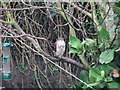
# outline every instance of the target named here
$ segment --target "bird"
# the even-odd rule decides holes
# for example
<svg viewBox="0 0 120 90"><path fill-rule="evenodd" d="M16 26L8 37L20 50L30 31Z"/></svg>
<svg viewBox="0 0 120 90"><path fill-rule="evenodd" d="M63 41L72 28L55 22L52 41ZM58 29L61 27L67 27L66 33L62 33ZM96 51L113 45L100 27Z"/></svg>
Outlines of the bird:
<svg viewBox="0 0 120 90"><path fill-rule="evenodd" d="M60 38L55 42L56 46L56 50L55 55L59 57L62 57L65 51L65 44L66 46L64 39L62 38Z"/></svg>

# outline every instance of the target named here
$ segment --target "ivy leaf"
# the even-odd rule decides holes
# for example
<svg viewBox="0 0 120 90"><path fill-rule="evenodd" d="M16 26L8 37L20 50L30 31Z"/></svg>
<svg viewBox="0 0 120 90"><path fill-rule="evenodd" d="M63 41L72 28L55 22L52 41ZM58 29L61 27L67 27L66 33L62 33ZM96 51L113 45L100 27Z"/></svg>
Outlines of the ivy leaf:
<svg viewBox="0 0 120 90"><path fill-rule="evenodd" d="M102 28L99 33L98 36L99 41L102 42L103 42L110 39L109 32L104 28Z"/></svg>
<svg viewBox="0 0 120 90"><path fill-rule="evenodd" d="M96 81L99 81L103 79L103 77L101 75L101 71L95 68L90 68L89 78L90 77L91 78L92 77L96 78Z"/></svg>
<svg viewBox="0 0 120 90"><path fill-rule="evenodd" d="M110 76L106 77L105 81L108 82L114 81L112 80L114 79Z"/></svg>
<svg viewBox="0 0 120 90"><path fill-rule="evenodd" d="M110 72L111 68L107 65L103 64L102 66L101 64L101 69L99 69L105 72L105 76L109 76L108 75Z"/></svg>
<svg viewBox="0 0 120 90"><path fill-rule="evenodd" d="M80 41L77 37L71 36L69 44L71 45L71 47L78 49L79 44L80 46Z"/></svg>
<svg viewBox="0 0 120 90"><path fill-rule="evenodd" d="M105 51L100 54L100 58L99 61L101 64L105 63L106 64L111 62L114 58L114 51L116 50L112 49L109 49Z"/></svg>
<svg viewBox="0 0 120 90"><path fill-rule="evenodd" d="M80 74L80 79L84 81L84 82L88 82L88 80L89 76L88 78L89 73L85 71L81 71Z"/></svg>
<svg viewBox="0 0 120 90"><path fill-rule="evenodd" d="M95 86L99 84L101 84L97 82L95 83L87 84L90 86ZM87 85L87 87L88 87L88 86Z"/></svg>
<svg viewBox="0 0 120 90"><path fill-rule="evenodd" d="M115 14L120 14L120 0L118 3L117 1L114 5L113 10Z"/></svg>
<svg viewBox="0 0 120 90"><path fill-rule="evenodd" d="M85 46L86 41L84 39L84 41L80 43L77 47L79 49L83 50L84 44Z"/></svg>
<svg viewBox="0 0 120 90"><path fill-rule="evenodd" d="M95 40L88 38L86 40L86 45L93 45L95 42Z"/></svg>
<svg viewBox="0 0 120 90"><path fill-rule="evenodd" d="M102 82L104 83L100 83L99 86L100 88L104 88L106 86L106 82Z"/></svg>
<svg viewBox="0 0 120 90"><path fill-rule="evenodd" d="M78 50L74 48L70 48L69 54L70 53L79 53L79 50Z"/></svg>
<svg viewBox="0 0 120 90"><path fill-rule="evenodd" d="M115 14L120 14L120 7L113 7L113 10Z"/></svg>
<svg viewBox="0 0 120 90"><path fill-rule="evenodd" d="M108 83L109 88L119 88L120 86L120 84L116 82L110 82L112 83Z"/></svg>

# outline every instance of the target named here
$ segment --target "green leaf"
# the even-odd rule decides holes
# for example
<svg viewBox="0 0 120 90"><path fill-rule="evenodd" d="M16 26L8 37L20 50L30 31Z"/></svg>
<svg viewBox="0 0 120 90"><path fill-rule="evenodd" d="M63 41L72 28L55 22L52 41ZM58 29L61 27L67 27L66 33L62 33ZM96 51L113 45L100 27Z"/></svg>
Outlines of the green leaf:
<svg viewBox="0 0 120 90"><path fill-rule="evenodd" d="M101 71L101 76L104 77L105 76L105 72L103 71Z"/></svg>
<svg viewBox="0 0 120 90"><path fill-rule="evenodd" d="M102 76L98 76L96 80L97 81L103 80L103 77Z"/></svg>
<svg viewBox="0 0 120 90"><path fill-rule="evenodd" d="M80 74L80 79L84 81L84 82L88 82L88 77L89 79L88 74L89 76L88 72L84 71L81 71Z"/></svg>
<svg viewBox="0 0 120 90"><path fill-rule="evenodd" d="M52 72L57 71L59 70L55 68L52 68Z"/></svg>
<svg viewBox="0 0 120 90"><path fill-rule="evenodd" d="M77 47L79 49L83 50L83 47L86 45L90 47L91 49L95 43L95 40L88 38L87 39L80 43Z"/></svg>
<svg viewBox="0 0 120 90"><path fill-rule="evenodd" d="M120 14L120 7L113 7L113 10L115 14Z"/></svg>
<svg viewBox="0 0 120 90"><path fill-rule="evenodd" d="M120 14L120 0L118 3L117 1L114 5L113 9L114 13L119 14Z"/></svg>
<svg viewBox="0 0 120 90"><path fill-rule="evenodd" d="M99 85L100 88L104 88L106 86L106 82L104 82L100 84Z"/></svg>
<svg viewBox="0 0 120 90"><path fill-rule="evenodd" d="M99 70L95 68L90 68L90 74L89 72L90 76L94 76L96 79L99 75L100 77L100 70Z"/></svg>
<svg viewBox="0 0 120 90"><path fill-rule="evenodd" d="M86 45L93 45L95 42L95 40L88 38L84 41L86 41Z"/></svg>
<svg viewBox="0 0 120 90"><path fill-rule="evenodd" d="M112 49L109 49L105 51L100 54L100 58L99 61L101 64L105 63L106 64L111 62L114 58L114 51L116 50Z"/></svg>
<svg viewBox="0 0 120 90"><path fill-rule="evenodd" d="M119 1L115 3L115 6L120 7L120 1L118 0Z"/></svg>
<svg viewBox="0 0 120 90"><path fill-rule="evenodd" d="M80 88L84 86L84 84L80 82L81 83L76 83L72 86L75 88Z"/></svg>
<svg viewBox="0 0 120 90"><path fill-rule="evenodd" d="M84 41L78 45L78 48L82 49L84 46L85 42Z"/></svg>
<svg viewBox="0 0 120 90"><path fill-rule="evenodd" d="M74 48L70 48L69 54L70 53L79 53L79 50L78 50Z"/></svg>
<svg viewBox="0 0 120 90"><path fill-rule="evenodd" d="M83 49L84 46L86 42L84 39L84 41L80 43L77 47L79 49Z"/></svg>
<svg viewBox="0 0 120 90"><path fill-rule="evenodd" d="M110 82L112 83L108 83L109 88L120 88L120 84L119 84L116 82Z"/></svg>
<svg viewBox="0 0 120 90"><path fill-rule="evenodd" d="M28 68L27 65L25 68L24 66L24 71L29 69Z"/></svg>
<svg viewBox="0 0 120 90"><path fill-rule="evenodd" d="M105 82L109 82L113 81L113 78L109 76L106 78L105 77Z"/></svg>
<svg viewBox="0 0 120 90"><path fill-rule="evenodd" d="M101 75L101 71L95 68L90 68L89 78L90 77L91 79L92 75L95 79L96 77L96 81L99 81L103 79L103 77Z"/></svg>
<svg viewBox="0 0 120 90"><path fill-rule="evenodd" d="M80 45L80 41L77 37L71 36L70 38L70 42L68 43L72 46L71 47L78 49L78 45Z"/></svg>
<svg viewBox="0 0 120 90"><path fill-rule="evenodd" d="M90 83L92 84L87 84L90 86L95 86L101 83ZM89 86L87 86L87 87L88 87Z"/></svg>
<svg viewBox="0 0 120 90"><path fill-rule="evenodd" d="M109 32L104 28L102 28L99 33L98 36L99 41L102 42L103 42L110 39Z"/></svg>
<svg viewBox="0 0 120 90"><path fill-rule="evenodd" d="M105 72L105 76L109 76L108 75L110 72L111 68L107 65L101 65L101 69L99 70L103 70Z"/></svg>

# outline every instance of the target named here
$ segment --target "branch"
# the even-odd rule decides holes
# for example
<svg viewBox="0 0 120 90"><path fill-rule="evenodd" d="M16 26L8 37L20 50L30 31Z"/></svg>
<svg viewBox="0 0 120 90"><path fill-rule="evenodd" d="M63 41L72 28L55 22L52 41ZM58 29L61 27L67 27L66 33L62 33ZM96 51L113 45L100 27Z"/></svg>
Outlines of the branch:
<svg viewBox="0 0 120 90"><path fill-rule="evenodd" d="M37 9L48 9L46 8L50 9L54 9L51 7L44 7L32 6L34 7L21 8L0 8L0 11L20 11L24 10Z"/></svg>
<svg viewBox="0 0 120 90"><path fill-rule="evenodd" d="M62 58L58 57L53 57L47 54L48 55L44 54L46 55L43 55L55 62L62 61L63 62L67 62L77 66L78 67L83 68L81 69L88 70L84 67L83 66L81 63L79 63L72 59L67 57L60 57ZM32 38L44 40L48 42L47 39L33 36L29 34L25 34L25 35L11 36L7 36L1 35L0 37L5 38L18 38L26 36L32 37ZM35 50L29 47L25 44L24 45L26 46L30 49L35 52ZM22 44L23 44L23 43L22 42Z"/></svg>
<svg viewBox="0 0 120 90"><path fill-rule="evenodd" d="M59 61L61 61L70 63L79 67L87 71L88 71L88 68L87 70L85 66L84 68L84 65L80 63L79 63L72 59L67 57L61 57L62 60Z"/></svg>
<svg viewBox="0 0 120 90"><path fill-rule="evenodd" d="M86 15L89 15L87 16L92 17L92 14L84 10L73 3L70 4L80 11Z"/></svg>
<svg viewBox="0 0 120 90"><path fill-rule="evenodd" d="M78 67L87 71L88 71L88 68L87 70L85 66L84 68L84 65L70 58L66 57L60 57L62 58L58 57L46 56L46 57L55 62L60 62L58 61L65 62L66 62L74 65Z"/></svg>
<svg viewBox="0 0 120 90"><path fill-rule="evenodd" d="M47 58L53 61L54 62L60 62L58 61L67 62L77 66L78 67L87 71L89 71L82 65L84 64L79 63L72 59L67 57L60 57L62 58L58 57L54 57L47 54L44 54L44 55L35 50L20 40L19 39L15 39L18 41L29 49L33 51L34 53L38 53L37 54Z"/></svg>
<svg viewBox="0 0 120 90"><path fill-rule="evenodd" d="M27 35L26 34L18 24L15 20L14 22L14 19L10 21L4 21L0 20L0 22L4 22L3 23L12 25L16 28L18 33L23 35ZM25 36L26 39L30 41L39 52L44 55L47 54L47 53L42 50L39 44L40 43L38 43L32 38L28 36Z"/></svg>

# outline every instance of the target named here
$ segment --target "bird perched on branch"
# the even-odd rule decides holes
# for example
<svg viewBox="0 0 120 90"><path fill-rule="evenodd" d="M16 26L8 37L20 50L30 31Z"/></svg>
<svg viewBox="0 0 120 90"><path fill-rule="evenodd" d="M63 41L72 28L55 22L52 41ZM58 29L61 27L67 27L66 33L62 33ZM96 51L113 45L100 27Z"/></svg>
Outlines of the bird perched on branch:
<svg viewBox="0 0 120 90"><path fill-rule="evenodd" d="M63 55L65 51L65 42L63 38L61 38L57 40L55 44L56 44L56 50L55 55L59 57L63 56Z"/></svg>

